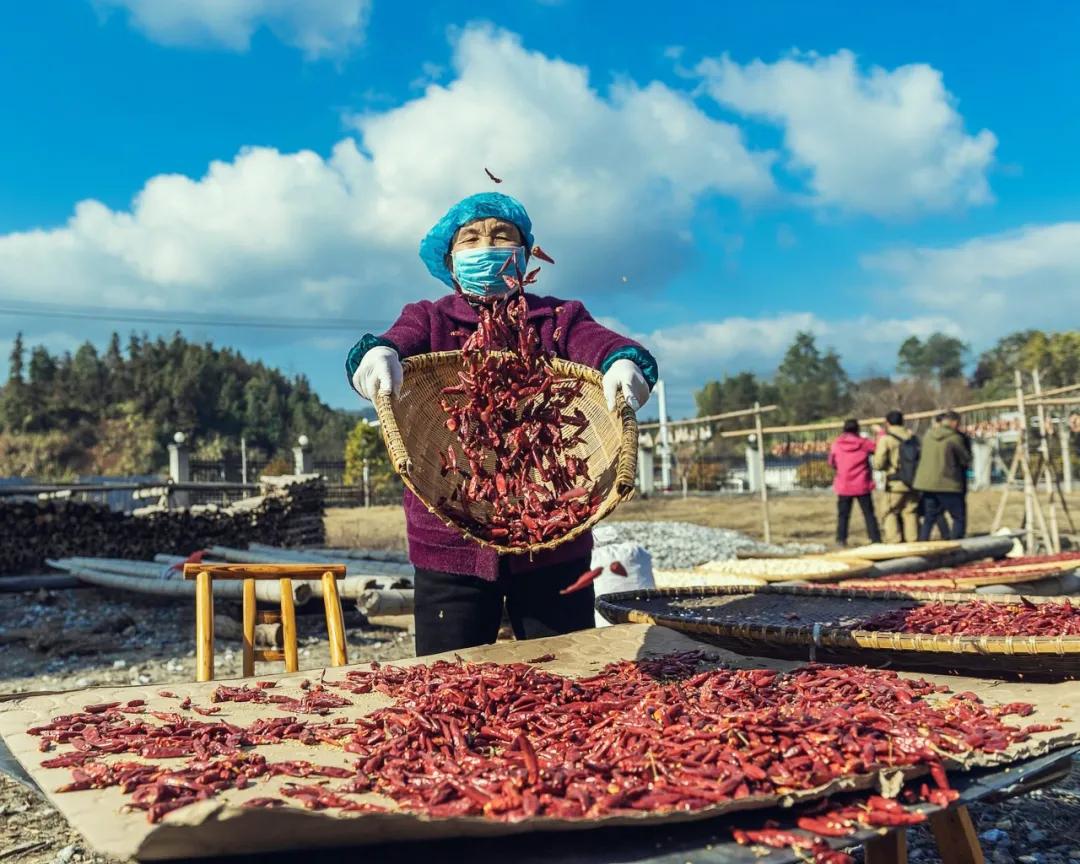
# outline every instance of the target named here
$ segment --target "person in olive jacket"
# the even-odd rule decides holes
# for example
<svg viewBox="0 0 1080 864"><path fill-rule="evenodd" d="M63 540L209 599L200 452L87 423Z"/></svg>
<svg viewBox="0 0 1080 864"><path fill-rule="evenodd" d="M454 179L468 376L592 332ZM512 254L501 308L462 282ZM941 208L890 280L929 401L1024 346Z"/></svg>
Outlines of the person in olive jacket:
<svg viewBox="0 0 1080 864"><path fill-rule="evenodd" d="M919 495L903 480L902 449L904 443L914 437L912 432L904 426L903 414L897 409L886 414L886 429L878 439L872 462L874 469L886 474L886 507L882 522L885 543L915 542L920 525L918 521ZM909 482L913 479L908 475Z"/></svg>
<svg viewBox="0 0 1080 864"><path fill-rule="evenodd" d="M972 458L964 438L958 430L961 415L949 410L942 417L942 422L927 433L923 440L914 486L923 495L924 517L919 533L919 541L928 540L935 525L942 513L947 513L951 521L950 539L963 538L966 528L966 472Z"/></svg>

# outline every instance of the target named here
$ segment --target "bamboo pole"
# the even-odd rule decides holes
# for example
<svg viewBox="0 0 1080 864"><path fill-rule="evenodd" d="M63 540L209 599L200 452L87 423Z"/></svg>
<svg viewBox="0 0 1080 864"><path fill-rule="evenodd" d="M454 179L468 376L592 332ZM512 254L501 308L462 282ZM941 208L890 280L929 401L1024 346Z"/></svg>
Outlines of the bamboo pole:
<svg viewBox="0 0 1080 864"><path fill-rule="evenodd" d="M1016 369L1017 393L1017 401L1022 427L1020 441L1022 445L1021 456L1021 467L1023 471L1025 490L1025 502L1026 512L1033 511L1041 532L1043 546L1048 550L1053 550L1053 541L1036 488L1036 479L1032 474L1028 450L1027 439L1028 431L1027 418L1022 387L1022 377L1020 371ZM1031 545L1028 553L1034 555L1035 549L1033 526L1029 525L1027 535Z"/></svg>
<svg viewBox="0 0 1080 864"><path fill-rule="evenodd" d="M290 577L280 578L281 594L281 612L286 672L298 672L299 661L295 609L292 599L292 586Z"/></svg>
<svg viewBox="0 0 1080 864"><path fill-rule="evenodd" d="M1025 550L1028 555L1034 554L1035 548L1031 479L1027 456L1027 424L1024 399L1022 376L1020 370L1015 370L1015 377L1018 411L1020 419L1020 430L1017 445L1024 488L1025 520Z"/></svg>
<svg viewBox="0 0 1080 864"><path fill-rule="evenodd" d="M843 421L829 421L827 422L769 427L763 429L765 434L778 434L819 431L829 431L842 429ZM961 414L981 410L996 408L1014 408L1017 403L1015 397L957 406L952 409ZM905 413L905 419L910 420L929 419L942 412L941 407L929 410L909 413ZM733 437L746 437L755 433L755 429L739 429L718 432L718 437L724 438ZM884 416L858 419L861 426L869 426L886 422ZM1037 399L1030 395L1025 394L1025 399L1033 405L1041 401L1049 406L1057 400ZM1080 397L1074 400L1065 400L1065 404L1080 404ZM1074 389L1080 389L1080 385L1076 385ZM684 423L697 421L678 421Z"/></svg>
<svg viewBox="0 0 1080 864"><path fill-rule="evenodd" d="M1049 518L1049 541L1050 551L1055 554L1061 552L1056 512L1056 504L1054 496L1056 483L1055 474L1050 457L1049 436L1050 432L1047 419L1046 408L1042 401L1043 394L1039 369L1035 367L1032 371L1033 386L1037 401L1037 413L1040 435L1040 452L1042 463L1042 473L1048 500Z"/></svg>
<svg viewBox="0 0 1080 864"><path fill-rule="evenodd" d="M1072 483L1071 445L1069 424L1065 418L1061 418L1058 425L1059 435L1059 443L1062 455L1062 459L1063 471L1062 469L1064 492L1066 494L1072 494Z"/></svg>
<svg viewBox="0 0 1080 864"><path fill-rule="evenodd" d="M771 543L771 524L769 511L768 496L765 474L765 439L762 428L761 412L759 403L755 402L755 409L754 418L757 437L760 483L760 495L762 511L764 542Z"/></svg>
<svg viewBox="0 0 1080 864"><path fill-rule="evenodd" d="M212 577L209 572L203 571L196 576L196 680L200 682L211 681L214 677L214 641L213 618L213 596Z"/></svg>
<svg viewBox="0 0 1080 864"><path fill-rule="evenodd" d="M331 661L332 666L342 666L347 664L347 658L344 626L341 602L337 590L336 578L334 573L328 571L322 575L323 596Z"/></svg>
<svg viewBox="0 0 1080 864"><path fill-rule="evenodd" d="M753 416L759 411L764 414L779 410L779 405L766 405L759 408L753 408L741 409L718 414L667 422L667 426L672 426L696 424ZM639 430L659 428L659 422L639 424Z"/></svg>
<svg viewBox="0 0 1080 864"><path fill-rule="evenodd" d="M1044 405L1080 405L1080 393L1074 398L1046 398L1080 390L1080 383L1044 391L1041 398L1025 393L1025 397L1032 406L1040 402ZM766 435L802 432L838 430L842 428L842 421L827 422L768 427L763 430ZM701 424L754 415L754 408L748 408L716 415L672 421L666 421L668 426ZM1013 408L1017 400L1013 397L955 406L952 410L962 413L995 408ZM754 428L719 431L716 436L722 438L745 437L756 434ZM940 413L944 409L936 408L918 412L904 413L907 420L929 419ZM860 425L866 426L885 423L885 417L858 418ZM658 429L660 424L655 422L639 425L640 430ZM777 405L762 406L761 413L767 413L780 409Z"/></svg>
<svg viewBox="0 0 1080 864"><path fill-rule="evenodd" d="M1038 407L1041 437L1040 448L1044 464L1044 471L1049 501L1051 530L1053 537L1055 553L1061 553L1060 540L1057 524L1055 493L1068 520L1070 531L1075 533L1076 529L1058 476L1052 464L1050 447L1051 425L1048 421L1042 397L1043 393L1038 368L1033 373L1033 382L1035 391L1040 400ZM1063 451L1063 470L1065 466L1065 455Z"/></svg>
<svg viewBox="0 0 1080 864"><path fill-rule="evenodd" d="M1052 467L1050 461L1047 420L1045 407L1041 400L1042 394L1039 369L1035 368L1032 373L1034 392L1038 401L1036 409L1040 433L1040 452L1043 460L1042 473L1047 495L1052 498L1053 492Z"/></svg>
<svg viewBox="0 0 1080 864"><path fill-rule="evenodd" d="M242 615L243 620L242 641L242 673L244 677L250 677L254 675L255 634L255 621L257 604L255 591L256 583L255 579L244 579L243 584L243 592Z"/></svg>
<svg viewBox="0 0 1080 864"><path fill-rule="evenodd" d="M1020 452L1020 446L1018 445L1009 466L1005 484L989 533L993 534L1000 529L1003 519L1008 498L1019 466Z"/></svg>

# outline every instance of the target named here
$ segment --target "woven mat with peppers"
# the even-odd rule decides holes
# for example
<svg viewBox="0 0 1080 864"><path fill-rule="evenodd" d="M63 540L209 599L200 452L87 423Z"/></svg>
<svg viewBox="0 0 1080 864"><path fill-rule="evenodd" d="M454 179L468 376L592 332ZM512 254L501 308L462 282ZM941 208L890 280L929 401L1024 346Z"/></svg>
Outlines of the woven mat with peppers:
<svg viewBox="0 0 1080 864"><path fill-rule="evenodd" d="M947 771L1025 758L1080 739L1080 723L1071 718L1078 685L987 684L972 679L899 675L895 672L748 660L701 646L665 628L626 625L530 643L511 643L463 652L464 656L238 682L182 685L170 690L120 688L28 698L0 706L0 734L61 811L104 852L152 857L167 844L232 853L303 845L295 820L321 813L320 830L346 843L444 836L505 833L578 824L610 825L697 818L864 788L873 796L857 811L838 806L801 817L800 827L825 835L912 818L891 796L899 794L899 771L915 776L906 798L944 804L953 797ZM765 826L736 834L744 842L779 845L785 834ZM185 828L162 836L159 827Z"/></svg>

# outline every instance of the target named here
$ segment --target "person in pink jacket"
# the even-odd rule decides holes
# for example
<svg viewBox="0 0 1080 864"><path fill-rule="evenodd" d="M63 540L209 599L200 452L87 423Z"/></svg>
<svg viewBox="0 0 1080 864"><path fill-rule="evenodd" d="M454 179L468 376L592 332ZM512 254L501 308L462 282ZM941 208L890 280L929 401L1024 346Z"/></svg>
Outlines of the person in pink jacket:
<svg viewBox="0 0 1080 864"><path fill-rule="evenodd" d="M832 444L827 462L836 471L832 486L838 497L838 520L836 538L838 546L846 546L852 505L853 501L858 501L863 514L870 543L880 542L879 528L874 512L871 494L874 488L870 460L875 450L875 442L860 436L858 420L848 419L844 424L842 433Z"/></svg>

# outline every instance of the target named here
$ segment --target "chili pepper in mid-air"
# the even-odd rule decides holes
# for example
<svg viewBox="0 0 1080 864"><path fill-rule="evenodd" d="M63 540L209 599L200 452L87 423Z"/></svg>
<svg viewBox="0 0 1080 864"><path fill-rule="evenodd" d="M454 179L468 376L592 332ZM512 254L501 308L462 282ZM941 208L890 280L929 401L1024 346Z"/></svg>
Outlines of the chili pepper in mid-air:
<svg viewBox="0 0 1080 864"><path fill-rule="evenodd" d="M554 264L556 262L538 245L534 245L531 254L535 257L550 264Z"/></svg>
<svg viewBox="0 0 1080 864"><path fill-rule="evenodd" d="M560 595L567 595L582 590L592 584L599 575L603 572L603 568L593 568L579 576L573 583L560 591Z"/></svg>

